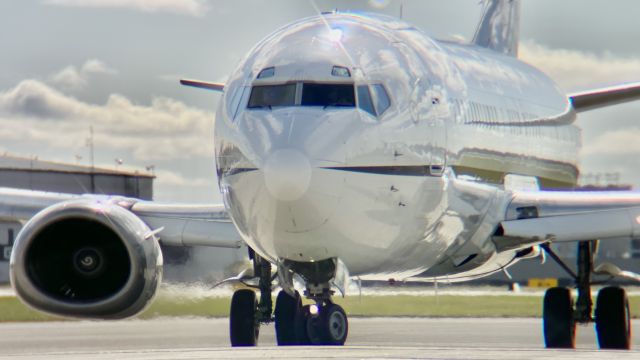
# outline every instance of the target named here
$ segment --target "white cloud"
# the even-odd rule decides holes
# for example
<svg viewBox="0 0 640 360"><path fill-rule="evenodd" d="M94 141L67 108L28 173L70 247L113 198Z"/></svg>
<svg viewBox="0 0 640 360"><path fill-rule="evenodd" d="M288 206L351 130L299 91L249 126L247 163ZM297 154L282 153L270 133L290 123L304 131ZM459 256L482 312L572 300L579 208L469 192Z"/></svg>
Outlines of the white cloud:
<svg viewBox="0 0 640 360"><path fill-rule="evenodd" d="M161 12L200 17L205 15L209 8L207 1L203 0L45 0L43 3L53 5L71 7L106 8L120 8L152 13Z"/></svg>
<svg viewBox="0 0 640 360"><path fill-rule="evenodd" d="M213 186L214 182L212 178L195 178L186 177L179 173L172 171L165 170L161 170L155 173L158 179L162 179L164 186L180 186L185 187L189 186L204 187L208 187Z"/></svg>
<svg viewBox="0 0 640 360"><path fill-rule="evenodd" d="M183 103L169 98L155 98L149 106L135 104L122 95L112 94L104 105L94 105L83 102L62 93L37 80L25 80L10 90L0 93L0 120L3 124L0 128L0 140L9 138L30 140L40 144L44 143L56 147L80 147L86 137L88 126L93 125L96 135L95 141L97 146L129 153L134 159L143 162L172 159L183 159L192 156L209 156L214 152L211 138L214 114L189 107Z"/></svg>
<svg viewBox="0 0 640 360"><path fill-rule="evenodd" d="M621 182L633 184L636 188L640 187L640 180L636 166L630 166L640 153L640 127L638 127L637 116L640 106L636 103L614 106L599 110L580 114L576 123L583 129L583 146L581 153L582 173L601 173L616 172L622 175ZM569 91L586 90L612 84L640 81L640 59L617 56L610 53L598 54L582 51L566 49L552 49L530 41L524 41L520 48L520 57L549 75L562 87Z"/></svg>
<svg viewBox="0 0 640 360"><path fill-rule="evenodd" d="M72 65L68 66L49 77L49 82L54 85L64 90L75 91L85 89L91 76L103 74L117 74L116 70L110 68L100 60L92 59L85 62L79 69Z"/></svg>
<svg viewBox="0 0 640 360"><path fill-rule="evenodd" d="M150 104L143 105L134 103L122 95L112 94L104 104L97 105L84 102L61 92L40 81L34 80L24 80L14 87L0 94L0 143L13 151L39 155L41 159L73 162L74 154L84 155L81 163L87 165L89 160L86 144L90 126L93 126L96 155L96 165L111 168L116 167L112 159L119 158L125 160L121 169L145 171L144 167L153 163L158 177L155 183L158 199L166 201L219 201L215 183L213 135L214 113L190 107L183 103L169 98L154 98Z"/></svg>
<svg viewBox="0 0 640 360"><path fill-rule="evenodd" d="M115 74L116 70L110 68L103 62L99 60L95 59L90 59L85 62L81 68L81 72L85 74Z"/></svg>
<svg viewBox="0 0 640 360"><path fill-rule="evenodd" d="M640 81L640 59L620 57L609 53L600 55L582 51L566 49L552 49L531 41L523 41L520 46L519 55L521 59L537 67L549 75L564 89L572 91L625 82Z"/></svg>
<svg viewBox="0 0 640 360"><path fill-rule="evenodd" d="M640 154L640 132L640 128L636 127L608 131L599 136L591 142L586 143L581 153L586 156L595 155L627 155Z"/></svg>

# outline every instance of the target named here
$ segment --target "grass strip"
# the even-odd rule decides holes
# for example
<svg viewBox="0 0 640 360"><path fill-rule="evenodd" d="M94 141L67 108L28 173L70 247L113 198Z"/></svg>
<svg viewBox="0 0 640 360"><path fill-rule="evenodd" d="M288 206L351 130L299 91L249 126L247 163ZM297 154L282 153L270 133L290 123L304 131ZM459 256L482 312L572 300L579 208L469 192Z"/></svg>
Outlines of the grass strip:
<svg viewBox="0 0 640 360"><path fill-rule="evenodd" d="M355 296L344 298L336 297L335 301L343 306L349 315L365 317L374 316L440 317L541 317L542 296L466 296L452 295L430 296L395 295L392 296ZM194 299L186 299L160 295L152 305L137 317L143 319L149 319L159 317L181 317L185 316L202 317L224 317L228 316L230 304L230 297L205 297ZM61 320L60 318L44 314L29 308L14 297L0 297L0 322L41 321ZM640 318L640 296L631 296L630 301L631 310L633 318Z"/></svg>

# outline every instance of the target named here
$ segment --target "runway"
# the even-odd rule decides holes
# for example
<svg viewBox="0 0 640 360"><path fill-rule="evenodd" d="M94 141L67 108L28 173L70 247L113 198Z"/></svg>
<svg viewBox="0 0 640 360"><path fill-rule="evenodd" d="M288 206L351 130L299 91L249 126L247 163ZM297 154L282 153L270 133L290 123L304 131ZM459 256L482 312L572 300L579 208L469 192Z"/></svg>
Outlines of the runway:
<svg viewBox="0 0 640 360"><path fill-rule="evenodd" d="M597 359L615 357L619 359L640 359L640 351L608 353L597 350L593 327L579 327L578 332L578 349L570 351L552 351L543 349L540 319L441 319L419 318L351 318L347 345L343 347L276 347L273 326L262 326L259 345L255 348L229 348L227 335L228 323L227 319L179 318L166 319L95 322L84 321L78 322L10 323L0 324L0 358L5 359L183 359L201 359L300 358L413 358L446 359ZM640 336L635 332L634 343L640 345ZM633 322L634 329L638 329L640 321Z"/></svg>

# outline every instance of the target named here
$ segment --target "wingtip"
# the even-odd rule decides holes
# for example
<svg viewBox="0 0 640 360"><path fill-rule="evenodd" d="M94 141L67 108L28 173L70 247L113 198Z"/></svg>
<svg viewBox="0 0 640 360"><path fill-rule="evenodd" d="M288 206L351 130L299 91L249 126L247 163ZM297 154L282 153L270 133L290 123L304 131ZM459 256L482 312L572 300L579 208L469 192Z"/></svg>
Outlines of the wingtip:
<svg viewBox="0 0 640 360"><path fill-rule="evenodd" d="M224 88L225 84L223 83L206 82L204 81L188 79L180 79L179 81L181 85L199 88L209 90L222 92Z"/></svg>

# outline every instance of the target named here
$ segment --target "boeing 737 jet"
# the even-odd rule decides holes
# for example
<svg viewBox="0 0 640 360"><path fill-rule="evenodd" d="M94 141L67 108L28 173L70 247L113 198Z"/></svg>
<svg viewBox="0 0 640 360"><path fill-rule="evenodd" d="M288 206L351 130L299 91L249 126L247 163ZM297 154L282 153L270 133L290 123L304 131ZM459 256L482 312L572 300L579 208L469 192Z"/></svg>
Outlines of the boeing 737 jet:
<svg viewBox="0 0 640 360"><path fill-rule="evenodd" d="M258 42L223 84L183 79L183 84L221 92L214 137L218 183L225 205L211 206L161 204L129 198L89 195L81 196L9 189L0 191L0 212L3 218L27 220L16 241L11 258L11 283L23 302L42 311L70 317L116 319L138 314L153 298L161 279L162 259L159 244L229 246L246 243L254 270L236 278L257 288L235 290L230 308L230 338L232 346L255 346L261 324L274 322L278 345L345 344L348 332L347 313L331 299L352 278L385 280L390 279L455 282L476 279L504 269L518 261L547 254L561 263L549 244L565 242L578 242L577 271L571 271L578 292L575 301L570 288L550 288L544 297L543 318L546 347L574 348L576 324L595 323L600 348L630 348L630 314L626 292L620 287L602 287L594 303L591 293L592 275L602 273L639 278L610 264L595 264L598 242L618 237L640 236L640 194L629 192L573 192L579 173L577 161L581 140L576 118L579 113L640 98L640 82L566 95L548 76L517 58L520 0L488 0L473 40L469 43L436 40L402 20L380 15L334 12L309 17L285 26ZM274 305L271 296L273 289L280 289ZM293 283L304 283L301 294Z"/></svg>

